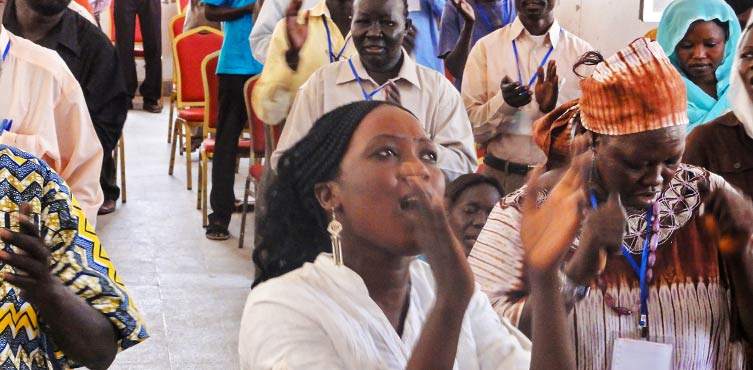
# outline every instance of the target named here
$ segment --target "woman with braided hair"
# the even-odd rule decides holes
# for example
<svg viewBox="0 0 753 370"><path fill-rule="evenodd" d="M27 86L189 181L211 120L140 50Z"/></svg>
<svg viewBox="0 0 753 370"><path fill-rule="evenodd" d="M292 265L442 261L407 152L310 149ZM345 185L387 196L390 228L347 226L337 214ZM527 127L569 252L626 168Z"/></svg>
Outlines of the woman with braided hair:
<svg viewBox="0 0 753 370"><path fill-rule="evenodd" d="M574 358L557 279L556 264L573 239L580 218L578 211L557 213L557 223L548 218L555 206L578 210L575 203L584 202L582 173L575 170L568 172L549 200L537 209L535 204L527 204L526 217L520 227L529 248L533 297L542 311L533 325L533 345L516 330L496 316L486 298L475 285L460 242L453 236L443 205L444 179L437 163L437 151L413 114L389 102L355 102L325 114L302 140L282 155L277 180L268 188L269 211L259 231L265 241L253 254L260 274L246 304L240 330L239 349L242 370L301 369L397 369L468 370L507 369L574 369ZM415 258L420 254L426 257L428 264Z"/></svg>

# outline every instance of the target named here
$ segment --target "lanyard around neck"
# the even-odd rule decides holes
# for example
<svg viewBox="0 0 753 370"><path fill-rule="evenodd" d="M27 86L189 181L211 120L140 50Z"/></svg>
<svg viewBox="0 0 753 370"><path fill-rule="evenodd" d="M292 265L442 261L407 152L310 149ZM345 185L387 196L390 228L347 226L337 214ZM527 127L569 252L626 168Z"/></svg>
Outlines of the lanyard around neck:
<svg viewBox="0 0 753 370"><path fill-rule="evenodd" d="M375 90L370 93L367 93L363 85L363 82L361 78L358 74L352 61L352 59L348 59L349 64L352 72L356 80L360 87L365 100L369 101L379 92L387 86L386 84L379 87Z"/></svg>
<svg viewBox="0 0 753 370"><path fill-rule="evenodd" d="M331 37L331 33L328 24L328 20L326 16L322 16L323 22L325 29L327 37L329 54L330 63L332 63L340 60L351 38L350 34L346 39L344 43L338 54L335 54L333 50L333 43Z"/></svg>
<svg viewBox="0 0 753 370"><path fill-rule="evenodd" d="M9 39L8 42L3 50L2 57L2 62L5 62L11 46L11 43Z"/></svg>
<svg viewBox="0 0 753 370"><path fill-rule="evenodd" d="M647 328L647 317L648 313L647 306L647 302L649 293L648 290L647 275L650 245L651 234L654 214L652 205L647 208L645 238L641 258L641 265L639 266L633 258L627 247L623 243L622 248L622 253L628 261L633 269L639 277L640 289L640 306L641 316L639 322L639 327L643 328ZM589 193L591 206L595 210L598 206L598 202L593 191Z"/></svg>
<svg viewBox="0 0 753 370"><path fill-rule="evenodd" d="M489 17L481 2L476 1L476 8L481 17L487 25L490 30L495 30L499 27L494 26ZM502 26L507 25L510 21L510 12L508 8L509 0L503 0L503 21Z"/></svg>
<svg viewBox="0 0 753 370"><path fill-rule="evenodd" d="M519 54L517 48L516 42L513 38L512 43L515 59L517 67L518 76L520 85L523 86L523 80L522 75L519 58ZM546 63L553 51L554 46L552 45L541 62L539 67L543 67ZM538 77L537 71L534 71L533 75L527 85L528 88L530 88Z"/></svg>

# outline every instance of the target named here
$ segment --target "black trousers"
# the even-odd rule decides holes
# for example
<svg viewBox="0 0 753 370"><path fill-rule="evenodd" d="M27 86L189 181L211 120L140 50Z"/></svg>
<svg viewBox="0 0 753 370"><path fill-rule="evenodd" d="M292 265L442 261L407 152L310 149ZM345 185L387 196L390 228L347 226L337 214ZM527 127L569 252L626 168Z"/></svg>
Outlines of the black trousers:
<svg viewBox="0 0 753 370"><path fill-rule="evenodd" d="M219 74L219 109L215 149L212 167L212 186L210 194L210 203L213 213L209 215L209 224L225 227L229 224L234 207L235 197L234 193L235 165L238 152L238 141L242 131L246 124L247 118L243 88L245 83L252 75Z"/></svg>
<svg viewBox="0 0 753 370"><path fill-rule="evenodd" d="M145 67L145 78L140 88L140 92L146 102L159 103L162 88L161 33L161 0L114 0L114 17L116 45L125 79L127 92L130 98L134 97L138 85L134 54L134 43L135 21L137 14L139 18L143 40Z"/></svg>
<svg viewBox="0 0 753 370"><path fill-rule="evenodd" d="M119 199L120 189L117 185L116 170L116 164L112 154L114 148L104 148L102 166L100 177L100 185L103 191L105 201L106 200L113 200L115 201Z"/></svg>

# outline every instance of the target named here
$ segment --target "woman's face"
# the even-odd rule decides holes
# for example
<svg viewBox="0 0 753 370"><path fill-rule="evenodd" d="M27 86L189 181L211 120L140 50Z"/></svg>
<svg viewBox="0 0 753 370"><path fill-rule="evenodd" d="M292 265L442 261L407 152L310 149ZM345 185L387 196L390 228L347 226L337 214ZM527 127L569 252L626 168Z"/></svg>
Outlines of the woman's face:
<svg viewBox="0 0 753 370"><path fill-rule="evenodd" d="M636 209L642 209L647 207L655 201L674 175L679 165L685 146L685 133L686 127L684 125L621 136L599 136L595 145L595 165L598 184L604 196L613 192L619 192L622 203L625 207Z"/></svg>
<svg viewBox="0 0 753 370"><path fill-rule="evenodd" d="M725 30L716 23L712 21L697 21L692 23L684 37L680 41L675 48L676 55L681 68L691 81L708 81L716 79L715 71L723 61L726 41Z"/></svg>
<svg viewBox="0 0 753 370"><path fill-rule="evenodd" d="M405 256L420 254L413 237L413 230L418 212L415 206L416 193L408 182L411 178L416 179L435 200L443 201L444 177L436 164L437 152L435 145L428 139L416 118L399 108L385 105L375 109L366 116L356 130L340 166L340 173L330 184L332 197L343 226L343 237L352 245L375 247L383 253Z"/></svg>
<svg viewBox="0 0 753 370"><path fill-rule="evenodd" d="M747 31L741 42L738 58L740 58L739 68L738 73L739 73L749 97L753 98L753 31Z"/></svg>
<svg viewBox="0 0 753 370"><path fill-rule="evenodd" d="M490 213L495 205L500 199L501 195L497 189L489 184L481 183L465 189L456 200L453 204L448 207L449 218L450 224L456 236L463 244L466 256L469 255Z"/></svg>

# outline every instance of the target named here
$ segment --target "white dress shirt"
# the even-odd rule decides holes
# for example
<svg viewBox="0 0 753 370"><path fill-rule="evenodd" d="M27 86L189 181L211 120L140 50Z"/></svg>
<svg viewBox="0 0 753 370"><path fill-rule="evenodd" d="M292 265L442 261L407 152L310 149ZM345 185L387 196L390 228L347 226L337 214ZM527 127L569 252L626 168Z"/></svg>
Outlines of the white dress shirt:
<svg viewBox="0 0 753 370"><path fill-rule="evenodd" d="M546 34L538 37L530 35L518 17L514 22L480 39L471 50L464 70L462 88L462 97L478 143L487 145L488 152L496 157L518 163L535 164L545 159L545 155L535 144L532 138L532 123L542 115L535 98L527 106L515 108L507 104L502 97L500 83L505 75L515 81L519 80L519 70L524 85L528 85L550 48L554 48L548 60L555 60L559 79L559 90L557 106L580 96L579 78L572 72L572 67L585 52L592 50L590 45L571 33L561 28L556 20ZM518 68L512 43L515 39L520 63ZM530 87L533 94L536 82Z"/></svg>
<svg viewBox="0 0 753 370"><path fill-rule="evenodd" d="M95 224L98 210L104 198L99 182L103 150L94 129L80 85L57 53L14 35L0 25L0 49L4 50L9 41L10 48L1 70L0 83L0 119L14 120L11 129L0 134L0 143L24 150L44 160L67 182L93 229Z"/></svg>
<svg viewBox="0 0 753 370"><path fill-rule="evenodd" d="M292 0L265 0L254 23L253 28L249 36L249 43L254 57L258 62L263 64L266 62L266 58L273 32L277 23L285 17L286 10ZM301 10L306 10L316 6L319 0L303 0Z"/></svg>
<svg viewBox="0 0 753 370"><path fill-rule="evenodd" d="M438 166L451 181L460 175L476 171L477 163L471 127L459 94L455 88L444 76L433 70L419 65L403 51L404 57L398 76L394 81L399 91L402 105L416 116L423 127L429 139L437 144L438 156ZM305 136L318 118L336 108L355 101L364 100L364 96L360 85L354 75L348 61L344 60L319 68L300 89L289 114L276 149L272 157L272 165L275 170L281 154ZM373 92L380 87L368 74L358 55L354 55L351 59L366 91ZM383 88L372 99L385 100L385 93Z"/></svg>
<svg viewBox="0 0 753 370"><path fill-rule="evenodd" d="M436 287L430 267L424 261L414 260L410 267L410 300L401 337L396 331L377 304L370 297L366 286L359 275L345 266L336 267L330 255L321 253L315 261L282 276L261 284L252 290L246 303L240 329L239 346L241 370L401 370L405 369L435 300ZM477 288L466 310L461 330L453 370L529 370L531 343L506 320L501 321L492 309L487 297Z"/></svg>

